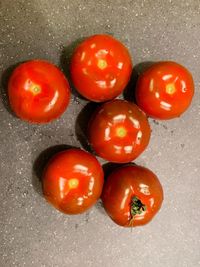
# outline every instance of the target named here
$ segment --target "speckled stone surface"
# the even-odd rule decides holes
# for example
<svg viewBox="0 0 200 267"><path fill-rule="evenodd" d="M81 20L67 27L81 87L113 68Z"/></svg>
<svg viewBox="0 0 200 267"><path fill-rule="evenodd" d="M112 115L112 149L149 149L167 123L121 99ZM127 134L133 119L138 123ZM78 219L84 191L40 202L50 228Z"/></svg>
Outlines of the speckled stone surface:
<svg viewBox="0 0 200 267"><path fill-rule="evenodd" d="M84 0L23 0L0 0L0 64L1 86L0 115L0 267L16 266L39 267L93 266L138 267L193 267L200 266L200 120L200 66L200 2L191 0L159 0L104 0L100 1ZM135 64L152 61L172 59L183 64L190 69L194 76L196 91L191 108L179 119L159 122L151 120L152 136L149 147L135 162L151 169L158 175L164 187L165 199L162 209L155 219L147 226L131 230L118 227L105 214L99 203L85 214L78 216L65 216L48 205L42 197L40 183L37 177L40 173L49 155L63 148L65 144L78 147L84 146L81 130L84 125L84 112L79 113L88 102L73 95L68 109L60 119L48 125L30 125L14 117L8 110L5 87L11 66L22 61L35 58L47 59L65 69L69 55L78 39L96 33L110 33L125 43L130 50Z"/></svg>

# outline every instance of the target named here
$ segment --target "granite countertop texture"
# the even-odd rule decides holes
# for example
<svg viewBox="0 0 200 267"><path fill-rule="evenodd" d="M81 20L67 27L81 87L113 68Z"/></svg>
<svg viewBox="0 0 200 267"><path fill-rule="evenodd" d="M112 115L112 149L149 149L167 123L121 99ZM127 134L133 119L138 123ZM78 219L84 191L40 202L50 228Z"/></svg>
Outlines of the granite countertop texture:
<svg viewBox="0 0 200 267"><path fill-rule="evenodd" d="M200 90L200 1L188 0L110 0L106 1L78 0L0 0L0 71L1 81L0 118L0 267L22 266L31 267L102 267L196 267L200 266ZM161 210L152 222L144 227L126 229L115 225L105 213L100 202L86 213L79 216L67 216L59 212L46 203L41 194L41 185L38 178L49 156L57 151L68 146L87 148L83 132L89 112L87 107L88 101L80 99L74 90L69 107L61 118L47 125L31 125L16 118L10 112L6 95L7 80L14 65L23 61L37 58L46 59L60 66L66 73L70 55L78 41L83 38L98 33L107 33L113 35L124 43L130 50L136 71L146 62L165 60L174 60L186 66L193 74L196 90L191 107L181 118L168 121L157 121L150 119L152 137L148 148L135 162L151 169L157 174L164 188L165 199Z"/></svg>

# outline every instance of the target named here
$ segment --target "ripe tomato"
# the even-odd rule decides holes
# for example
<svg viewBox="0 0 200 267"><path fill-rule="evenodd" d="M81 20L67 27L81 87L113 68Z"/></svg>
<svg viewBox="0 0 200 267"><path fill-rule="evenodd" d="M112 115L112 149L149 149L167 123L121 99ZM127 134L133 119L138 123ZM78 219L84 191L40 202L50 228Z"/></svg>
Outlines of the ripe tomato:
<svg viewBox="0 0 200 267"><path fill-rule="evenodd" d="M51 159L46 168L44 172L42 181L43 183L43 193L47 201L60 211L67 214L75 214L82 213L96 203L101 194L103 185L104 179L103 171L101 166L95 157L88 153L79 149L70 149L61 152L57 154Z"/></svg>
<svg viewBox="0 0 200 267"><path fill-rule="evenodd" d="M130 78L132 70L132 64L130 55L126 47L121 43L119 41L108 35L102 35L95 35L88 38L84 41L76 48L71 60L70 71L72 80L76 88L79 92L83 96L91 101L100 102L112 99L119 95L123 91L127 84Z"/></svg>
<svg viewBox="0 0 200 267"><path fill-rule="evenodd" d="M141 154L147 146L149 142L151 130L147 119L145 115L136 105L131 103L124 100L114 100L103 104L97 111L91 119L89 126L88 134L89 140L93 148L98 155L103 158L107 160L112 162L121 163L130 162Z"/></svg>
<svg viewBox="0 0 200 267"><path fill-rule="evenodd" d="M126 227L132 227L147 224L155 215L159 210L162 204L163 200L163 190L161 185L158 179L154 173L148 169L143 167L137 166L125 166L115 170L108 178L105 183L102 195L102 199L104 207L106 211L113 221L119 225Z"/></svg>
<svg viewBox="0 0 200 267"><path fill-rule="evenodd" d="M67 80L62 72L54 65L46 61L42 60L33 60L22 64L17 67L12 74L9 81L8 87L8 91L10 103L11 107L18 117L25 120L35 123L45 123L50 121L60 116L65 110L69 102L70 96L70 88Z"/></svg>
<svg viewBox="0 0 200 267"><path fill-rule="evenodd" d="M189 106L192 100L194 92L194 85L192 76L188 70L184 67L174 62L159 62L152 66L140 76L137 83L136 92L136 99L139 106L148 116L159 119L171 119L180 116Z"/></svg>

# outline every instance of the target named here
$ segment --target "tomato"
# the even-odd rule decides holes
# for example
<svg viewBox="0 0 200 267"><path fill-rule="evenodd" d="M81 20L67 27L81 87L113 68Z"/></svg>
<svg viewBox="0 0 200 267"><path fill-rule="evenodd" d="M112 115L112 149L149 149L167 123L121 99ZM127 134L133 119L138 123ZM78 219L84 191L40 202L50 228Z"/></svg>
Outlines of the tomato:
<svg viewBox="0 0 200 267"><path fill-rule="evenodd" d="M118 163L122 163L129 162L138 157L144 150L147 146L149 142L151 130L147 119L145 114L134 104L123 100L114 100L103 104L92 117L89 123L88 134L88 138L94 151L101 157L109 161Z"/></svg>
<svg viewBox="0 0 200 267"><path fill-rule="evenodd" d="M24 120L35 123L45 123L57 118L64 112L68 105L70 97L70 89L69 84L63 73L54 65L46 61L42 60L32 60L19 65L14 71L11 76L9 80L8 89L8 93L11 107L18 117Z"/></svg>
<svg viewBox="0 0 200 267"><path fill-rule="evenodd" d="M192 76L188 70L184 67L174 62L159 62L155 64L145 71L139 78L136 88L136 99L139 106L148 116L159 119L171 119L180 116L189 106L192 100L194 92L194 85Z"/></svg>
<svg viewBox="0 0 200 267"><path fill-rule="evenodd" d="M95 157L87 152L79 149L70 149L58 153L50 160L44 172L42 181L43 185L43 193L47 201L51 204L57 209L64 213L69 214L76 214L84 212L97 202L100 196L102 191L104 179L103 171L101 166Z"/></svg>
<svg viewBox="0 0 200 267"><path fill-rule="evenodd" d="M113 99L121 93L125 88L129 81L131 75L132 69L132 64L130 55L126 47L121 43L117 40L110 36L102 34L103 35L95 35L88 38L79 45L75 50L72 57L70 67L71 77L74 84L79 93L91 101L100 102Z"/></svg>
<svg viewBox="0 0 200 267"><path fill-rule="evenodd" d="M159 210L162 204L163 200L163 190L161 185L158 179L154 173L148 169L143 167L137 166L124 166L117 169L112 173L109 176L105 183L102 195L102 199L104 207L106 211L113 221L117 224L121 226L127 227L131 227L143 225L149 223L155 215Z"/></svg>

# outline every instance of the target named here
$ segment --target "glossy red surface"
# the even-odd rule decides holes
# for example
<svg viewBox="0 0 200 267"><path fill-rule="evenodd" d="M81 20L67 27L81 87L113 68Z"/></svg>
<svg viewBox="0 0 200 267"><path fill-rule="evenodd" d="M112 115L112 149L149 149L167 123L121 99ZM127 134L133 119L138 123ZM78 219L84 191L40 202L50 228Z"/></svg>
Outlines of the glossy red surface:
<svg viewBox="0 0 200 267"><path fill-rule="evenodd" d="M62 72L54 65L46 61L42 60L32 60L19 65L14 71L11 76L9 81L8 88L9 99L11 107L18 117L25 120L35 123L45 123L57 118L64 112L68 105L70 97L70 89L69 84L66 78Z"/></svg>
<svg viewBox="0 0 200 267"><path fill-rule="evenodd" d="M149 223L155 215L159 210L162 204L163 200L163 190L161 185L158 179L154 173L148 169L143 167L137 166L126 166L117 169L109 176L105 183L102 195L103 204L106 211L113 221L119 225L127 227L131 227L143 225ZM143 209L137 210L136 208L136 215L132 215L131 206L132 201L136 197L143 205Z"/></svg>
<svg viewBox="0 0 200 267"><path fill-rule="evenodd" d="M70 66L71 76L73 82L78 92L86 98L92 101L100 102L113 99L117 96L123 91L127 84L130 78L132 70L132 64L130 55L126 47L121 43L119 41L108 35L95 35L88 38L84 41L76 48L72 57Z"/></svg>
<svg viewBox="0 0 200 267"><path fill-rule="evenodd" d="M136 91L136 95L137 103L139 106L148 116L159 119L171 119L180 116L189 106L192 100L194 92L194 84L192 76L188 70L184 67L174 62L159 62L152 66L139 77L137 84Z"/></svg>
<svg viewBox="0 0 200 267"><path fill-rule="evenodd" d="M42 181L43 185L43 192L46 200L56 208L62 212L68 214L76 214L81 213L85 211L95 204L101 194L103 186L104 178L103 170L101 166L95 157L89 153L79 149L71 149L64 151L57 154L52 158L45 169Z"/></svg>
<svg viewBox="0 0 200 267"><path fill-rule="evenodd" d="M96 112L91 119L88 130L88 138L90 142L92 147L99 156L109 161L122 163L125 162L129 162L138 157L144 150L147 146L149 142L151 130L147 119L145 115L136 105L131 103L124 100L114 100L103 104Z"/></svg>

